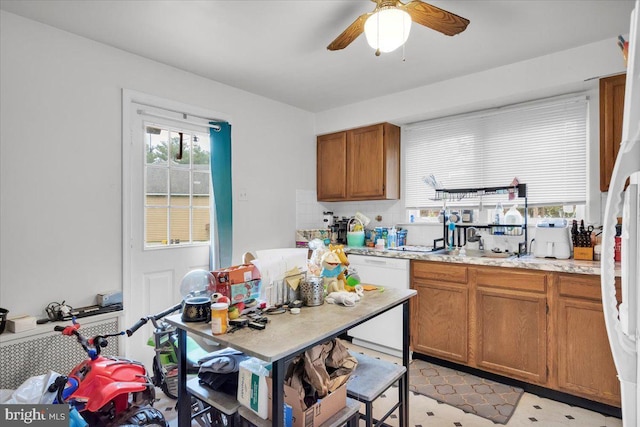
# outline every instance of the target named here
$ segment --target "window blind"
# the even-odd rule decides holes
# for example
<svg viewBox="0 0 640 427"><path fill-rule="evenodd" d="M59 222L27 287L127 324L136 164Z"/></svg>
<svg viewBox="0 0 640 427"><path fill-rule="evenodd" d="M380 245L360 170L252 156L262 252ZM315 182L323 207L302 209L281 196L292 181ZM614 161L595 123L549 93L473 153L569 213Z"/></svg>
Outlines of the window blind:
<svg viewBox="0 0 640 427"><path fill-rule="evenodd" d="M514 178L527 185L529 205L583 204L586 200L586 186L587 116L588 100L585 96L550 99L410 124L403 129L403 142L405 146L405 204L407 208L442 208L442 201L435 201L435 189L424 182L432 174L444 189L448 189L501 186L510 184ZM479 200L461 200L447 203L451 206L478 206ZM482 202L492 203L505 198L499 196L486 196Z"/></svg>

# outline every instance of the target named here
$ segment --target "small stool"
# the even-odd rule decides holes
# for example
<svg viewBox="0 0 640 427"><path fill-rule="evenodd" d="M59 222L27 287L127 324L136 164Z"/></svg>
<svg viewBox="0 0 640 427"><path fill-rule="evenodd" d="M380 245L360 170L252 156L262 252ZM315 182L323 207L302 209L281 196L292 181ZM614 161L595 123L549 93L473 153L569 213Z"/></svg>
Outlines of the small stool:
<svg viewBox="0 0 640 427"><path fill-rule="evenodd" d="M193 420L197 421L200 425L208 427L210 424L207 418L201 419L200 417L207 414L216 415L220 415L226 418L230 427L234 426L240 404L235 397L231 395L214 390L199 383L199 378L196 377L191 379L187 382L187 392L207 406L191 416Z"/></svg>
<svg viewBox="0 0 640 427"><path fill-rule="evenodd" d="M337 427L346 425L350 427L356 427L358 426L360 402L349 398L347 398L345 407L332 416L318 427ZM241 406L238 410L242 427L268 427L272 425L271 420L265 420L261 418L248 408Z"/></svg>
<svg viewBox="0 0 640 427"><path fill-rule="evenodd" d="M384 421L397 409L403 409L405 404L403 397L402 391L405 379L406 368L400 365L355 352L349 352L357 359L358 364L347 383L347 396L365 404L365 414L360 416L366 423L367 427L383 425ZM398 402L382 417L378 420L373 418L373 402L379 397L396 382L398 382ZM401 418L400 427L404 427Z"/></svg>

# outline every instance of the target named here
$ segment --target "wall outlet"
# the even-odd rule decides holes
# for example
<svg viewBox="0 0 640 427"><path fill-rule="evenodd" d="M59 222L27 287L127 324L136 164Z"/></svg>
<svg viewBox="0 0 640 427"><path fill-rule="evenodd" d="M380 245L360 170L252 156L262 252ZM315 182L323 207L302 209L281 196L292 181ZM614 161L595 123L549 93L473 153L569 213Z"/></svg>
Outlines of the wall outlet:
<svg viewBox="0 0 640 427"><path fill-rule="evenodd" d="M248 201L248 193L246 189L240 189L238 193L238 200L241 201Z"/></svg>

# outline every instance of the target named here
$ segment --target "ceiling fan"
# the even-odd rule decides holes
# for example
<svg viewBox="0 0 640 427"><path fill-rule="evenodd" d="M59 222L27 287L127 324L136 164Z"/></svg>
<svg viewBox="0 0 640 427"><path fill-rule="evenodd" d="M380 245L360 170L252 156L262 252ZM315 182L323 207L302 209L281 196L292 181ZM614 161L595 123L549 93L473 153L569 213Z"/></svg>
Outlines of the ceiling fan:
<svg viewBox="0 0 640 427"><path fill-rule="evenodd" d="M375 9L371 12L362 14L333 41L328 45L327 49L332 51L344 49L360 35L364 32L370 45L376 49L376 55L380 55L380 52L389 52L402 45L408 37L411 21L425 26L449 36L455 35L465 30L470 21L467 19L419 0L413 0L405 4L399 0L370 0L376 3Z"/></svg>

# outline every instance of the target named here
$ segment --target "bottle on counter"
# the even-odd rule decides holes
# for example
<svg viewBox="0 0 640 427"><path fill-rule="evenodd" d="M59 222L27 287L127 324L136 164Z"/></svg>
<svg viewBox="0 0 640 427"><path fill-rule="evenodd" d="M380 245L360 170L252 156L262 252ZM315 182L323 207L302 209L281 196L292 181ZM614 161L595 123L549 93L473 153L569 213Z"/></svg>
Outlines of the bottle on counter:
<svg viewBox="0 0 640 427"><path fill-rule="evenodd" d="M517 204L514 204L507 212L504 217L504 224L512 224L520 226L523 222L523 217L517 209ZM512 227L506 227L506 235L518 235L519 233L518 227Z"/></svg>
<svg viewBox="0 0 640 427"><path fill-rule="evenodd" d="M503 224L505 219L504 209L502 203L498 202L495 209L494 214L493 223L496 224ZM501 227L497 227L493 229L494 234L498 234L501 235L505 234L505 229Z"/></svg>
<svg viewBox="0 0 640 427"><path fill-rule="evenodd" d="M397 247L397 231L394 225L388 232L387 240L387 244L389 248L393 248Z"/></svg>
<svg viewBox="0 0 640 427"><path fill-rule="evenodd" d="M494 224L500 224L504 223L504 210L503 206L501 202L498 202L495 209L494 214Z"/></svg>

